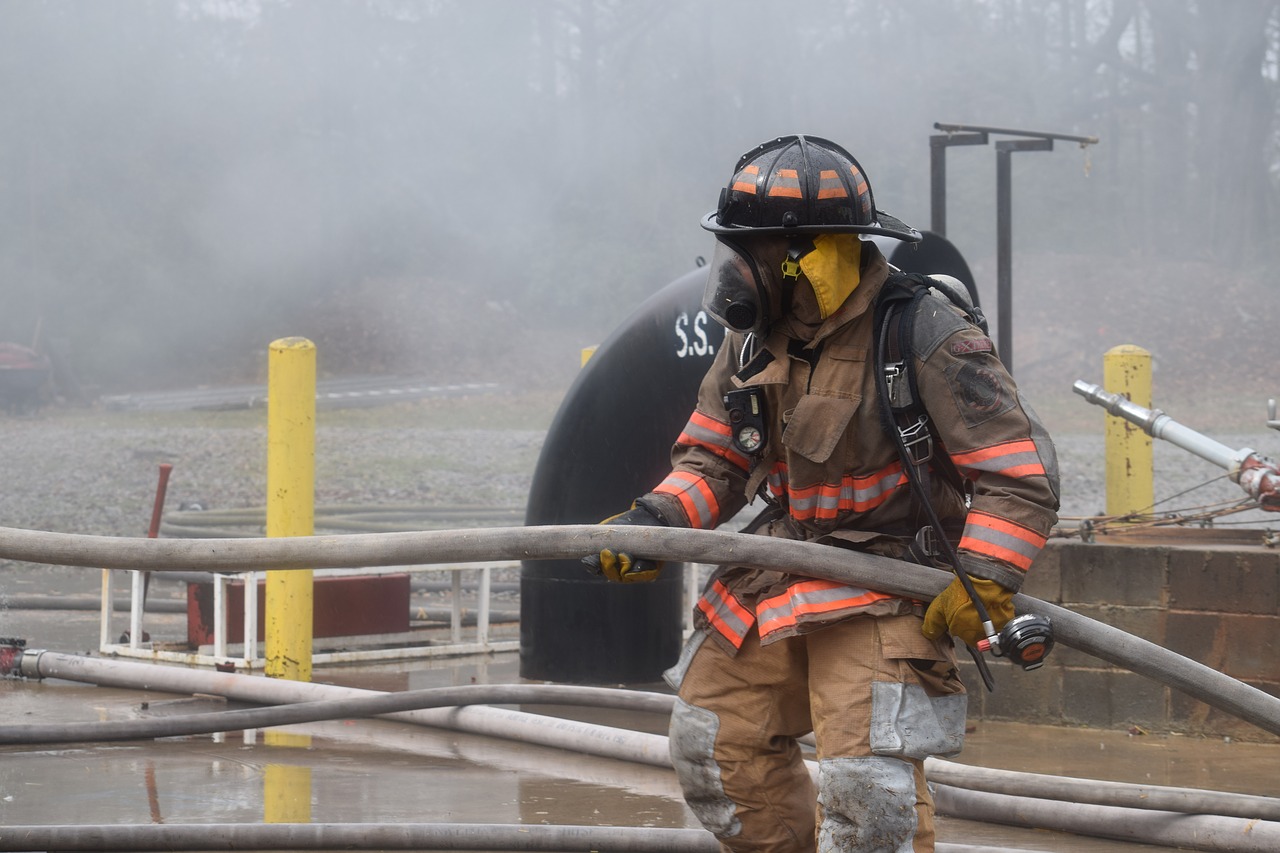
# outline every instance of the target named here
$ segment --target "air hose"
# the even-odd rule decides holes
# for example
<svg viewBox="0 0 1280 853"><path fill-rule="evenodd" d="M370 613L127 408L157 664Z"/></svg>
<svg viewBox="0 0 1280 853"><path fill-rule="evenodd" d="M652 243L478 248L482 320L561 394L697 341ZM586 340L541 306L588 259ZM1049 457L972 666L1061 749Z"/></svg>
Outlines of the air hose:
<svg viewBox="0 0 1280 853"><path fill-rule="evenodd" d="M804 574L924 600L932 599L950 582L950 573L892 559L818 544L716 531L609 525L566 525L284 538L182 540L102 537L0 528L0 558L49 564L156 571L190 570L236 572L246 565L275 570L478 562L500 559L575 559L606 546L654 559L791 571L802 565ZM1159 646L1063 608L1021 594L1013 597L1018 612L1046 615L1053 621L1057 641L1175 688L1207 704L1241 718L1273 734L1280 734L1280 699Z"/></svg>

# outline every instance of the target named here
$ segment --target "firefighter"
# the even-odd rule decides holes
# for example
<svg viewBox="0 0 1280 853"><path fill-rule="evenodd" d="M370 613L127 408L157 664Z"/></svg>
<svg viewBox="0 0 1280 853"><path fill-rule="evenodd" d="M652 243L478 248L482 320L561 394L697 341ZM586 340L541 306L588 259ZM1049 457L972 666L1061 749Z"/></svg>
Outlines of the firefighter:
<svg viewBox="0 0 1280 853"><path fill-rule="evenodd" d="M700 388L696 407L673 448L671 474L609 523L715 529L759 496L767 504L746 531L910 559L926 516L913 496L873 375L877 297L893 270L867 234L918 242L919 232L876 209L868 178L852 155L833 142L812 136L786 136L745 153L703 227L717 236L703 305L729 332ZM712 575L695 607L695 633L665 678L679 692L670 732L671 755L689 806L706 827L731 851L933 851L933 807L922 767L925 757L954 755L962 746L967 707L951 637L975 645L985 634L958 577L930 604L807 576L799 564L789 573L722 566ZM930 500L997 629L1014 616L1011 600L1056 520L1059 475L1051 440L1001 364L990 339L944 300L933 295L917 302L911 339L914 382L937 436L928 470L949 466L953 476L929 478ZM585 560L595 571L618 583L652 581L662 564L607 548ZM814 732L819 773L812 782L796 739Z"/></svg>

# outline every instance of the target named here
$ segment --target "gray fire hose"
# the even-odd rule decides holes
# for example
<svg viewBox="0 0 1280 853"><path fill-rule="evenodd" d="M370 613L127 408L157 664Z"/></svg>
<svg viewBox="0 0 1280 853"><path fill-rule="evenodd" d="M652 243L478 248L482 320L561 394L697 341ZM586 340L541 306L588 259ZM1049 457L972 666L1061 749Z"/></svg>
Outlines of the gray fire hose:
<svg viewBox="0 0 1280 853"><path fill-rule="evenodd" d="M657 559L791 571L803 566L804 574L926 600L931 599L949 583L950 573L892 559L817 544L715 531L608 525L569 525L238 540L117 538L0 528L0 558L50 564L162 572L180 570L235 572L250 564L259 570L277 570L477 562L499 559L572 559L610 547ZM1207 704L1241 718L1273 734L1280 734L1280 699L1152 643L1073 612L1024 595L1013 598L1017 611L1043 614L1053 621L1057 641L1175 688Z"/></svg>
<svg viewBox="0 0 1280 853"><path fill-rule="evenodd" d="M122 850L147 851L204 850L327 850L331 849L563 851L568 850L626 850L641 853L716 853L720 847L711 834L702 830L521 824L255 824L20 826L0 827L0 851L34 850L83 851Z"/></svg>
<svg viewBox="0 0 1280 853"><path fill-rule="evenodd" d="M386 850L500 850L521 851L624 850L639 853L717 853L721 848L712 835L704 830L523 824L326 824L252 824L40 826L0 826L0 851L43 849L68 851L130 850L134 851L379 849ZM936 853L1035 853L1011 848L937 843Z"/></svg>
<svg viewBox="0 0 1280 853"><path fill-rule="evenodd" d="M41 744L149 739L237 731L337 719L365 718L404 711L485 704L556 704L670 714L673 704L672 696L648 692L560 685L521 684L517 685L472 685L414 690L337 699L323 699L268 707L138 719L74 723L0 725L0 744Z"/></svg>
<svg viewBox="0 0 1280 853"><path fill-rule="evenodd" d="M1184 814L1160 812L1137 822L1133 809L1096 807L1058 800L1045 806L1028 797L1006 798L1020 806L1009 810L1001 820L1018 825L1040 826L1042 808L1053 814L1054 826L1076 834L1131 838L1130 827L1140 824L1179 847L1209 851L1268 851L1280 848L1280 824L1256 819L1276 810L1275 800L1207 792L1208 800L1187 802ZM309 703L318 698L338 697L340 701L379 696L376 692L338 686L96 658L33 650L21 654L20 669L28 677L53 677L99 684L175 692L210 693L244 701L262 702ZM395 713L397 720L496 737L665 768L671 767L666 737L493 707L471 706ZM980 794L944 785L946 806L939 805L939 813L969 817L970 797ZM670 696L628 695L616 697L650 710L669 706ZM1064 779L1055 788L1039 785L1046 796L1070 797L1087 781ZM1251 820L1206 813L1223 799L1231 800L1232 814L1244 814ZM957 774L973 769L977 787L982 787L985 770L950 764L952 783ZM961 853L976 848L939 848L939 852ZM974 810L987 809L990 800L977 800ZM30 848L21 846L5 847L0 829L0 850ZM1149 792L1151 786L1131 786ZM811 773L816 773L816 765L810 762ZM1015 785L1025 781L1014 776Z"/></svg>
<svg viewBox="0 0 1280 853"><path fill-rule="evenodd" d="M674 705L673 695L634 690L550 684L499 684L456 686L313 700L259 708L137 719L72 723L0 725L0 745L93 742L174 737L272 727L326 720L364 718L404 711L486 704L546 704L614 709L669 715ZM930 758L925 761L928 779L936 784L991 793L1121 807L1280 821L1280 799L1173 787L1121 783L985 768ZM33 651L21 670L32 675L41 673L43 656L62 657L56 653ZM92 670L118 669L118 661L96 666L93 659L75 658L85 676ZM143 678L147 665L127 664L125 670ZM56 663L42 667L63 676L75 674Z"/></svg>

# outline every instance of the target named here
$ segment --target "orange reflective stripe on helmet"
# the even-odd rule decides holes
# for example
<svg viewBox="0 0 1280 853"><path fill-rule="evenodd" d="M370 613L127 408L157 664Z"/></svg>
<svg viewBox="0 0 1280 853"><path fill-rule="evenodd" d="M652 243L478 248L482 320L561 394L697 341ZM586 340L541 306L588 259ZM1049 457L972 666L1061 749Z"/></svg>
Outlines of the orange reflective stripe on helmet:
<svg viewBox="0 0 1280 853"><path fill-rule="evenodd" d="M803 198L802 188L799 181L798 171L794 169L779 169L775 174L774 180L767 193L769 197Z"/></svg>
<svg viewBox="0 0 1280 853"><path fill-rule="evenodd" d="M1028 569L1045 544L1046 537L1017 523L973 509L968 515L963 535L959 544L960 549L994 558L1013 565L1024 571Z"/></svg>
<svg viewBox="0 0 1280 853"><path fill-rule="evenodd" d="M759 168L755 164L751 164L742 169L735 178L731 188L734 191L748 193L754 195L756 194L756 179L759 173ZM744 179L744 175L749 177Z"/></svg>
<svg viewBox="0 0 1280 853"><path fill-rule="evenodd" d="M839 198L848 198L848 191L840 180L837 170L828 169L820 171L820 181L818 195L818 199Z"/></svg>

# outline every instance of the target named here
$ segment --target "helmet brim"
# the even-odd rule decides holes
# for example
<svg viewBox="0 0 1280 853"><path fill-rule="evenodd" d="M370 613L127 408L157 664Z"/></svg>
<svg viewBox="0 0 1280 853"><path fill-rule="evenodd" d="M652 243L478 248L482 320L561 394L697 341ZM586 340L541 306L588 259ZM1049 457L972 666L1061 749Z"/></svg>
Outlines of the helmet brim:
<svg viewBox="0 0 1280 853"><path fill-rule="evenodd" d="M700 223L703 229L718 234L735 234L748 237L753 234L806 234L829 233L863 233L888 237L908 242L919 242L923 239L920 232L894 217L876 210L876 222L871 225L833 225L829 224L791 227L775 226L758 227L742 226L723 226L718 221L718 211L711 211L703 217Z"/></svg>

